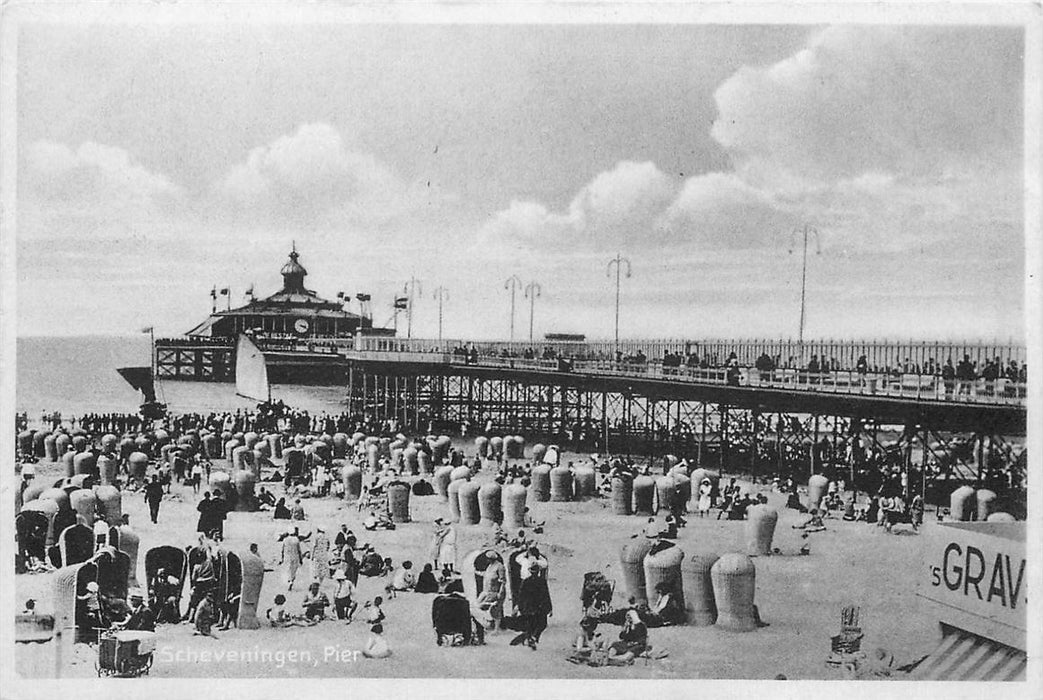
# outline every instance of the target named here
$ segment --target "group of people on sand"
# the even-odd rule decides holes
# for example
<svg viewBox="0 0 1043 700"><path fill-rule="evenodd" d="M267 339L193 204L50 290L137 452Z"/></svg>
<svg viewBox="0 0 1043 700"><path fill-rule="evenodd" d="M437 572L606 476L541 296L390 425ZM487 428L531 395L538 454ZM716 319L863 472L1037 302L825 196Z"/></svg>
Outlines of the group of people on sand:
<svg viewBox="0 0 1043 700"><path fill-rule="evenodd" d="M596 666L620 666L632 664L637 657L664 658L668 653L664 651L653 653L647 630L681 624L685 622L686 612L673 582L661 581L654 586L654 597L648 602L630 598L624 607L616 609L611 606L612 589L607 586L604 577L595 572L587 575L584 584L584 615L580 621L580 630L566 659L572 663ZM657 533L647 528L642 534L634 537L644 537L654 541L649 552L653 554L677 546L663 532ZM597 630L601 624L620 625L620 630L615 640L607 642Z"/></svg>

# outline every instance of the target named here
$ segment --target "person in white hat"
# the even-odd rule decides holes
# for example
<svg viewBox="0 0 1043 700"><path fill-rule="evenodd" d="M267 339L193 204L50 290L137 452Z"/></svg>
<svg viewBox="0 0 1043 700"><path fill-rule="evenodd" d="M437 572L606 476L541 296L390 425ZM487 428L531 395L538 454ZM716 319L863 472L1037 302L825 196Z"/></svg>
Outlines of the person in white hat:
<svg viewBox="0 0 1043 700"><path fill-rule="evenodd" d="M119 625L125 629L130 630L154 631L156 623L156 615L144 602L144 595L141 589L132 589L129 594L128 598L130 606L129 614Z"/></svg>
<svg viewBox="0 0 1043 700"><path fill-rule="evenodd" d="M107 627L103 619L101 609L98 584L94 581L91 581L86 584L86 589L85 593L77 595L77 601L82 603L86 611L85 616L86 620L90 623L93 628L100 628Z"/></svg>
<svg viewBox="0 0 1043 700"><path fill-rule="evenodd" d="M334 572L333 578L336 584L334 592L334 605L337 618L350 623L358 605L353 599L356 591L356 587L351 580L349 580L344 570L339 569Z"/></svg>

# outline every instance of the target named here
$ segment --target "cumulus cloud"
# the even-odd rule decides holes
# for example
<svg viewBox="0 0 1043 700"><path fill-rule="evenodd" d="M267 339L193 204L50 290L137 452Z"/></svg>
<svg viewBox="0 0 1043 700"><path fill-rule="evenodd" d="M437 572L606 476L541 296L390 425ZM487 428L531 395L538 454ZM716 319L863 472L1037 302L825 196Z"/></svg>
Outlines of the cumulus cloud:
<svg viewBox="0 0 1043 700"><path fill-rule="evenodd" d="M41 139L27 145L21 155L18 177L18 230L20 239L56 241L141 241L161 235L166 230L169 217L185 199L183 190L164 175L149 170L124 149L87 141L74 149L64 144Z"/></svg>
<svg viewBox="0 0 1043 700"><path fill-rule="evenodd" d="M980 29L941 27L836 26L815 34L801 51L768 67L744 67L722 83L714 93L719 113L712 130L713 137L730 153L739 168L755 168L761 175L778 176L783 172L805 179L827 181L860 176L868 172L898 173L911 177L939 177L949 169L970 164L977 168L1016 160L1021 138L1021 40L1017 29L997 29L982 37Z"/></svg>
<svg viewBox="0 0 1043 700"><path fill-rule="evenodd" d="M542 203L527 201L513 201L509 207L495 214L483 230L484 239L538 247L597 250L611 248L630 240L662 240L667 231L658 224L658 218L676 193L676 183L650 162L621 161L611 170L599 173L578 191L564 212L552 212Z"/></svg>
<svg viewBox="0 0 1043 700"><path fill-rule="evenodd" d="M771 66L741 68L715 90L718 113L711 132L732 159L737 177L768 196L779 210L817 225L841 251L922 249L934 245L985 245L990 235L1019 250L1021 222L1021 39L1017 31L997 28L983 35L980 29L949 27L830 27L812 36L803 49Z"/></svg>
<svg viewBox="0 0 1043 700"><path fill-rule="evenodd" d="M29 144L24 155L21 182L23 194L60 203L99 202L112 206L124 204L151 205L180 194L180 189L162 175L150 171L139 163L124 149L85 141L75 151L64 144L42 140Z"/></svg>
<svg viewBox="0 0 1043 700"><path fill-rule="evenodd" d="M244 162L233 167L215 186L217 195L237 210L246 210L303 223L346 220L356 222L382 224L414 211L424 204L427 194L416 185L400 178L387 164L347 143L341 133L331 125L320 123L302 124L294 133L281 136L270 143L253 149Z"/></svg>
<svg viewBox="0 0 1043 700"><path fill-rule="evenodd" d="M769 247L801 223L814 223L840 252L914 249L936 244L973 245L998 235L1016 245L1020 233L1021 39L1017 31L998 28L983 36L981 30L955 27L837 26L815 33L798 52L772 65L742 67L715 90L718 113L710 132L732 160L733 170L691 176L679 188L652 163L623 162L584 185L565 211L555 213L539 202L517 202L495 215L485 230L518 244L598 248L633 243L713 249Z"/></svg>
<svg viewBox="0 0 1043 700"><path fill-rule="evenodd" d="M687 242L702 248L743 248L762 247L775 239L779 231L789 229L798 222L798 218L780 208L769 194L751 186L732 173L709 173L687 179L678 195L662 215L660 221L662 226Z"/></svg>

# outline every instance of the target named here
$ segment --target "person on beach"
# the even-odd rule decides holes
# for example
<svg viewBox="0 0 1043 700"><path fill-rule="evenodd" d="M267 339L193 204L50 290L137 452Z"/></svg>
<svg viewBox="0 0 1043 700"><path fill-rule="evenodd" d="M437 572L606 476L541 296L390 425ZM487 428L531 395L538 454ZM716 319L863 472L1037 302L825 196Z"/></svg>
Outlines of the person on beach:
<svg viewBox="0 0 1043 700"><path fill-rule="evenodd" d="M430 551L430 557L436 567L454 569L456 561L456 529L450 524L446 523L440 518L436 518L434 522L435 529L433 535Z"/></svg>
<svg viewBox="0 0 1043 700"><path fill-rule="evenodd" d="M435 593L439 592L439 584L437 579L433 572L433 565L429 563L424 565L423 569L418 576L417 581L414 587L414 591L418 593Z"/></svg>
<svg viewBox="0 0 1043 700"><path fill-rule="evenodd" d="M293 507L290 510L291 520L300 521L306 520L307 516L299 498L295 499Z"/></svg>
<svg viewBox="0 0 1043 700"><path fill-rule="evenodd" d="M523 620L524 630L511 641L509 645L514 646L524 644L535 650L543 632L547 626L547 618L553 614L553 608L545 576L541 574L542 569L536 561L530 561L528 577L522 579L518 592L517 603L519 614Z"/></svg>
<svg viewBox="0 0 1043 700"><path fill-rule="evenodd" d="M202 500L197 505L197 510L199 514L197 524L197 532L206 534L212 531L213 527L213 504L210 491L204 492Z"/></svg>
<svg viewBox="0 0 1043 700"><path fill-rule="evenodd" d="M144 487L144 501L148 504L151 520L154 524L158 524L158 517L160 506L164 493L164 489L157 475L153 475L152 480Z"/></svg>
<svg viewBox="0 0 1043 700"><path fill-rule="evenodd" d="M665 582L659 582L654 589L657 595L655 604L648 609L642 617L643 622L650 628L668 626L684 622L685 612L673 591L671 585Z"/></svg>
<svg viewBox="0 0 1043 700"><path fill-rule="evenodd" d="M712 506L712 483L708 478L704 478L700 483L699 490L698 511L700 518L706 517Z"/></svg>
<svg viewBox="0 0 1043 700"><path fill-rule="evenodd" d="M504 614L504 602L506 598L507 576L506 569L498 552L489 549L486 554L488 563L483 574L482 587L482 592L478 597L477 603L478 607L488 618L486 627L493 630L502 619Z"/></svg>
<svg viewBox="0 0 1043 700"><path fill-rule="evenodd" d="M826 528L821 515L818 509L812 508L809 513L810 515L809 519L800 524L796 524L791 527L794 529L801 529L807 532L815 532L824 531Z"/></svg>
<svg viewBox="0 0 1043 700"><path fill-rule="evenodd" d="M282 547L280 560L279 564L285 567L284 574L288 586L288 590L292 590L298 571L302 563L301 545L300 540L295 533L288 533L282 540Z"/></svg>
<svg viewBox="0 0 1043 700"><path fill-rule="evenodd" d="M287 610L285 609L286 599L283 594L274 595L273 606L267 609L266 613L266 617L272 627L282 628L295 626L296 622Z"/></svg>
<svg viewBox="0 0 1043 700"><path fill-rule="evenodd" d="M386 618L385 614L382 608L383 602L382 596L377 596L371 601L367 601L364 605L361 614L364 621L369 624L382 624Z"/></svg>
<svg viewBox="0 0 1043 700"><path fill-rule="evenodd" d="M200 602L194 616L194 622L195 628L194 635L211 637L217 640L217 636L213 633L212 628L216 620L215 608L212 591L207 591Z"/></svg>
<svg viewBox="0 0 1043 700"><path fill-rule="evenodd" d="M604 646L600 634L597 630L599 624L597 618L585 617L580 622L580 632L574 641L571 653L566 660L579 664L591 663L597 653L601 652Z"/></svg>
<svg viewBox="0 0 1043 700"><path fill-rule="evenodd" d="M329 538L321 527L317 527L315 536L312 542L311 557L311 563L312 579L318 581L320 584L325 581L329 574Z"/></svg>
<svg viewBox="0 0 1043 700"><path fill-rule="evenodd" d="M607 661L609 665L630 665L636 657L647 652L649 648L647 628L636 610L632 609L627 612L623 626L618 640L609 646L609 655Z"/></svg>
<svg viewBox="0 0 1043 700"><path fill-rule="evenodd" d="M223 541L224 537L224 523L227 518L229 510L228 503L225 499L222 493L218 491L215 498L212 501L212 520L213 536L216 541Z"/></svg>
<svg viewBox="0 0 1043 700"><path fill-rule="evenodd" d="M275 505L273 515L276 520L291 520L291 513L286 504L286 497L281 497Z"/></svg>
<svg viewBox="0 0 1043 700"><path fill-rule="evenodd" d="M204 469L202 464L198 455L197 454L191 469L190 484L192 486L194 494L198 494L203 479Z"/></svg>
<svg viewBox="0 0 1043 700"><path fill-rule="evenodd" d="M333 599L335 611L338 619L343 620L350 623L358 605L353 599L356 591L355 585L350 581L342 570L337 570L333 577L336 586Z"/></svg>
<svg viewBox="0 0 1043 700"><path fill-rule="evenodd" d="M326 615L326 610L330 604L329 600L325 593L320 590L320 584L317 582L312 582L309 586L308 592L305 596L302 603L305 613L305 618L310 621L317 622L325 619Z"/></svg>
<svg viewBox="0 0 1043 700"><path fill-rule="evenodd" d="M86 584L86 593L77 596L77 600L84 602L84 606L86 621L89 626L93 628L102 628L107 626L102 613L98 584L94 581L91 581Z"/></svg>
<svg viewBox="0 0 1043 700"><path fill-rule="evenodd" d="M208 551L201 561L194 566L190 574L190 581L192 588L188 610L183 620L192 620L202 600L213 591L217 584L217 577L215 572L213 558ZM201 537L201 546L205 546L204 541Z"/></svg>
<svg viewBox="0 0 1043 700"><path fill-rule="evenodd" d="M392 653L388 644L383 635L383 626L378 623L371 626L369 635L362 651L364 657L374 659L379 659L388 658Z"/></svg>
<svg viewBox="0 0 1043 700"><path fill-rule="evenodd" d="M390 586L392 591L398 592L413 591L416 581L415 573L411 570L413 565L411 561L405 560L394 574Z"/></svg>
<svg viewBox="0 0 1043 700"><path fill-rule="evenodd" d="M348 544L349 536L351 537L352 541L350 546L353 548L355 544L354 537L351 531L348 529L346 524L341 524L340 529L337 533L334 540L334 545L337 551L341 551L344 546Z"/></svg>
<svg viewBox="0 0 1043 700"><path fill-rule="evenodd" d="M153 611L144 602L144 595L140 589L135 589L130 592L128 599L130 604L127 617L119 623L119 627L126 630L147 631L155 631L156 621L156 617Z"/></svg>

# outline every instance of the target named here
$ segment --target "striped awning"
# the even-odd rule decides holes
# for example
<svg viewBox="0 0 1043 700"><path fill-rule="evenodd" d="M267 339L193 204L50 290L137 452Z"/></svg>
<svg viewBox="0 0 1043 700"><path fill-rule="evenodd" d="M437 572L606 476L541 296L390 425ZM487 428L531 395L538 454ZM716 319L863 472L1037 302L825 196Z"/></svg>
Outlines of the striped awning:
<svg viewBox="0 0 1043 700"><path fill-rule="evenodd" d="M957 681L1025 681L1027 657L1025 652L947 625L943 625L943 638L939 646L912 671L910 678L918 680Z"/></svg>

